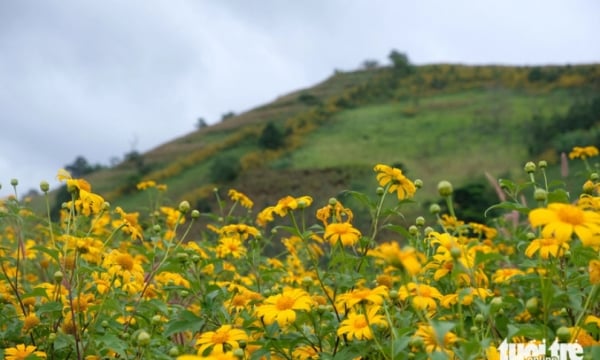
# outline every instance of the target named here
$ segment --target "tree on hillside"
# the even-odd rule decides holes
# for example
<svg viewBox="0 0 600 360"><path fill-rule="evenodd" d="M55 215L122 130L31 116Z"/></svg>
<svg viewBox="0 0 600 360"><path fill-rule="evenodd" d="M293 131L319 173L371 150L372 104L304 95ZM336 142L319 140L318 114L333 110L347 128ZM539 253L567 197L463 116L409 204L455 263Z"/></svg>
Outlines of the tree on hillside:
<svg viewBox="0 0 600 360"><path fill-rule="evenodd" d="M199 130L204 128L208 126L207 122L206 121L203 117L200 117L197 119L196 128Z"/></svg>
<svg viewBox="0 0 600 360"><path fill-rule="evenodd" d="M413 72L413 67L410 62L408 57L405 53L401 53L396 50L392 50L388 57L392 63L395 74L402 76L407 75Z"/></svg>
<svg viewBox="0 0 600 360"><path fill-rule="evenodd" d="M272 122L268 122L261 134L258 140L259 145L263 148L268 149L278 149L284 145L284 139L283 134Z"/></svg>
<svg viewBox="0 0 600 360"><path fill-rule="evenodd" d="M362 62L362 68L368 70L375 69L379 67L379 64L377 60L368 59Z"/></svg>
<svg viewBox="0 0 600 360"><path fill-rule="evenodd" d="M99 165L93 166L89 163L85 157L81 156L77 156L73 163L65 166L65 169L70 172L70 173L74 178L78 178L91 173L97 170L102 166Z"/></svg>

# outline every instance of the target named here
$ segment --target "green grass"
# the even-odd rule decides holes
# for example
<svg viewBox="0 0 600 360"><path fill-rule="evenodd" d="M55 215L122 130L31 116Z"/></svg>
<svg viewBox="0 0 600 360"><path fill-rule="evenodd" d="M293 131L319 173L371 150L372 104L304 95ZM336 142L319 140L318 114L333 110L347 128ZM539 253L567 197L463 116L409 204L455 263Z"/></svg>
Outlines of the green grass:
<svg viewBox="0 0 600 360"><path fill-rule="evenodd" d="M536 111L548 116L554 113L563 113L570 103L568 97L559 93L551 93L544 96L522 94L517 92L492 90L488 91L471 91L420 99L417 115L405 116L402 111L412 105L410 101L366 106L345 111L335 116L323 126L306 137L304 145L288 157L287 162L292 169L323 168L342 165L360 165L372 167L375 163L402 164L410 177L426 179L424 191L434 195L437 182L444 179L460 184L489 172L494 176L519 171L518 160L527 161L526 145L523 141L522 126Z"/></svg>
<svg viewBox="0 0 600 360"><path fill-rule="evenodd" d="M411 77L390 81L390 68L381 68L371 71L337 72L322 82L310 88L295 91L220 123L167 142L143 155L146 164L155 172L206 146L219 144L237 133L270 121L282 123L310 109L300 98L300 94L311 94L325 104L362 85L369 84L366 88L375 91L363 93L355 106L336 113L316 129L303 136L301 145L259 169L248 169L234 182L217 186L237 188L264 203L270 203L287 194L303 195L307 194L327 198L349 188L367 191L375 185L372 169L376 163L402 165L411 179L420 178L425 181L422 198L435 199L437 182L444 179L452 181L457 186L482 177L486 171L497 177L502 176L521 175L522 164L530 160L524 140L524 125L536 114L546 117L564 113L575 100L594 94L593 86L549 91L546 85L517 83L513 85L492 80L488 83L480 79L470 83L458 81L448 74L446 89L425 88L417 99ZM168 197L175 203L192 190L210 183L210 166L214 158L208 158L169 178L158 181L169 185ZM96 193L105 194L119 188L135 175L137 170L130 166L119 166L86 176ZM526 70L508 67L473 68L458 66L454 71L464 75L474 71L500 74L497 79L523 74ZM218 155L230 154L240 158L248 152L257 150L256 139L251 136L243 139ZM131 193L111 201L130 210L148 203L144 194ZM444 77L443 72L454 66L420 67L421 74L434 73L436 77ZM600 74L600 69L589 72Z"/></svg>

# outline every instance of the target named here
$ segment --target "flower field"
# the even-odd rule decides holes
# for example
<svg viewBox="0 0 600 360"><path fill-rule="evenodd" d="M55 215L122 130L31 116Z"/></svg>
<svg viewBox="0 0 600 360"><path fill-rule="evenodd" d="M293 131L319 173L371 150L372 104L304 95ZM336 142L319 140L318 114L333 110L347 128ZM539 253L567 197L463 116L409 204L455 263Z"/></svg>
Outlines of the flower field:
<svg viewBox="0 0 600 360"><path fill-rule="evenodd" d="M164 202L168 188L153 181L140 182L137 189L148 194L147 214L110 206L87 182L60 169L57 178L65 184L73 199L63 205L60 221L52 221L49 215L34 214L17 196L18 180L11 181L16 195L0 200L0 355L7 360L24 359L406 359L510 359L541 354L531 349L545 343L549 359L600 359L600 174L588 162L599 154L597 148L590 146L573 148L569 158L586 163L579 194L570 194L558 180L547 178L545 161L524 165L527 182L497 181L499 203L492 208L501 215L485 224L466 222L454 216L452 184L443 180L437 185L444 207L435 204L407 228L396 223L405 206L418 197L423 181L406 177L401 170L381 163L373 168L379 187L370 194L348 192L369 209L371 228L360 230L355 224L354 211L337 199L314 199L308 195L274 199L272 205L259 210L243 192L230 188L223 198L217 189L220 207L216 213L202 214L184 201L174 208ZM382 231L397 234L396 240L381 239ZM43 182L40 186L48 201L48 184ZM208 223L200 233L194 224Z"/></svg>

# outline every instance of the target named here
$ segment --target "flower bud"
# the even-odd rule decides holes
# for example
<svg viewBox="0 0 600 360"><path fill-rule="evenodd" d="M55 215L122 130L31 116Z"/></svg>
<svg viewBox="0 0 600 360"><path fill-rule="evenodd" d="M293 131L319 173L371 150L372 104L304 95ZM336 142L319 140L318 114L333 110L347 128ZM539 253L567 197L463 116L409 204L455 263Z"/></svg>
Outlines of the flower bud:
<svg viewBox="0 0 600 360"><path fill-rule="evenodd" d="M542 169L545 169L547 166L547 162L544 160L542 160L538 162L538 167Z"/></svg>
<svg viewBox="0 0 600 360"><path fill-rule="evenodd" d="M414 182L415 187L418 189L422 188L423 184L423 181L420 179L415 179Z"/></svg>
<svg viewBox="0 0 600 360"><path fill-rule="evenodd" d="M63 272L59 271L56 271L54 274L54 280L58 283L59 283L63 280L64 276Z"/></svg>
<svg viewBox="0 0 600 360"><path fill-rule="evenodd" d="M492 312L496 312L501 309L503 305L503 301L502 297L495 297L491 300L490 305L490 309Z"/></svg>
<svg viewBox="0 0 600 360"><path fill-rule="evenodd" d="M240 348L237 348L233 350L232 355L238 358L243 359L245 355L245 354L244 350Z"/></svg>
<svg viewBox="0 0 600 360"><path fill-rule="evenodd" d="M525 164L524 169L528 174L535 172L536 168L536 164L530 161Z"/></svg>
<svg viewBox="0 0 600 360"><path fill-rule="evenodd" d="M314 283L313 279L309 276L306 276L302 278L302 284L304 287L308 287L312 285Z"/></svg>
<svg viewBox="0 0 600 360"><path fill-rule="evenodd" d="M529 233L526 233L526 236L528 240L533 240L537 237L535 233L531 232L527 232Z"/></svg>
<svg viewBox="0 0 600 360"><path fill-rule="evenodd" d="M151 324L156 325L158 325L162 323L162 317L159 315L154 315L151 319Z"/></svg>
<svg viewBox="0 0 600 360"><path fill-rule="evenodd" d="M338 200L336 198L332 197L330 199L329 197L328 204L331 206L335 206L337 204Z"/></svg>
<svg viewBox="0 0 600 360"><path fill-rule="evenodd" d="M414 236L415 234L416 236L419 232L419 230L417 226L415 225L411 225L408 229L409 233Z"/></svg>
<svg viewBox="0 0 600 360"><path fill-rule="evenodd" d="M184 252L181 252L176 254L176 259L181 262L183 263L187 262L188 258L189 258L188 254Z"/></svg>
<svg viewBox="0 0 600 360"><path fill-rule="evenodd" d="M438 183L437 189L440 196L445 197L450 196L453 192L453 187L452 185L449 181L443 180Z"/></svg>
<svg viewBox="0 0 600 360"><path fill-rule="evenodd" d="M441 209L440 205L435 203L430 205L429 210L430 213L435 215L436 214L440 213Z"/></svg>
<svg viewBox="0 0 600 360"><path fill-rule="evenodd" d="M484 323L485 319L485 317L480 313L478 313L475 317L474 319L475 323L480 324Z"/></svg>
<svg viewBox="0 0 600 360"><path fill-rule="evenodd" d="M582 191L587 194L592 194L594 190L595 186L594 184L591 180L587 180L583 185L582 187Z"/></svg>
<svg viewBox="0 0 600 360"><path fill-rule="evenodd" d="M598 181L600 179L600 175L598 173L594 172L590 174L590 180L594 181Z"/></svg>
<svg viewBox="0 0 600 360"><path fill-rule="evenodd" d="M153 232L156 233L160 233L161 231L161 226L159 224L155 224L152 228Z"/></svg>
<svg viewBox="0 0 600 360"><path fill-rule="evenodd" d="M175 346L174 346L170 348L168 352L169 356L174 357L179 356L180 354L179 349Z"/></svg>
<svg viewBox="0 0 600 360"><path fill-rule="evenodd" d="M462 255L462 250L458 247L454 246L450 249L450 253L453 259L459 259Z"/></svg>
<svg viewBox="0 0 600 360"><path fill-rule="evenodd" d="M420 216L416 218L415 223L418 226L424 226L425 222L425 218L422 216Z"/></svg>
<svg viewBox="0 0 600 360"><path fill-rule="evenodd" d="M17 186L19 182L18 183L18 179L14 178L13 177L10 181L10 183L13 187Z"/></svg>
<svg viewBox="0 0 600 360"><path fill-rule="evenodd" d="M189 202L184 200L180 203L178 208L181 213L185 214L190 211L190 206Z"/></svg>
<svg viewBox="0 0 600 360"><path fill-rule="evenodd" d="M525 305L528 312L533 315L537 315L540 312L539 301L537 297L533 297L529 299L528 299Z"/></svg>
<svg viewBox="0 0 600 360"><path fill-rule="evenodd" d="M570 342L571 338L571 333L568 327L562 326L557 329L556 335L560 343L566 343Z"/></svg>
<svg viewBox="0 0 600 360"><path fill-rule="evenodd" d="M541 188L536 188L534 192L534 199L539 202L543 202L547 200L547 191Z"/></svg>
<svg viewBox="0 0 600 360"><path fill-rule="evenodd" d="M382 196L384 194L385 190L383 187L377 187L376 189L376 193L378 196Z"/></svg>
<svg viewBox="0 0 600 360"><path fill-rule="evenodd" d="M200 212L198 210L194 209L191 213L191 217L192 219L196 219L200 217Z"/></svg>
<svg viewBox="0 0 600 360"><path fill-rule="evenodd" d="M110 208L110 203L106 201L104 202L103 202L102 206L102 210L105 211L109 210Z"/></svg>
<svg viewBox="0 0 600 360"><path fill-rule="evenodd" d="M389 297L393 300L398 299L399 297L399 292L396 290L390 290L389 293Z"/></svg>
<svg viewBox="0 0 600 360"><path fill-rule="evenodd" d="M144 330L143 330L138 334L137 339L138 344L142 346L146 346L150 344L151 339L151 335Z"/></svg>
<svg viewBox="0 0 600 360"><path fill-rule="evenodd" d="M48 192L50 187L48 182L47 181L43 181L41 182L40 183L40 189L43 193L47 193Z"/></svg>
<svg viewBox="0 0 600 360"><path fill-rule="evenodd" d="M431 227L429 226L424 229L424 235L426 236L430 236L428 235L434 231L435 230Z"/></svg>

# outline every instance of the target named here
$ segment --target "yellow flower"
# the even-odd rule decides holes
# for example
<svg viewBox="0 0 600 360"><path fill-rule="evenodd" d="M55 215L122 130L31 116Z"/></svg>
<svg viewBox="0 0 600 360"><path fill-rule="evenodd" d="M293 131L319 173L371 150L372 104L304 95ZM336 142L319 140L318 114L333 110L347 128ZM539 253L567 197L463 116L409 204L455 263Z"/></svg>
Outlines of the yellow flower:
<svg viewBox="0 0 600 360"><path fill-rule="evenodd" d="M600 284L600 260L591 260L589 263L588 267L589 273L590 283L596 285L596 284Z"/></svg>
<svg viewBox="0 0 600 360"><path fill-rule="evenodd" d="M385 286L379 286L373 289L366 288L355 289L348 293L341 294L338 298L338 306L346 306L346 308L352 308L353 306L362 302L379 305L383 303L383 299L387 297L388 291Z"/></svg>
<svg viewBox="0 0 600 360"><path fill-rule="evenodd" d="M377 172L377 180L382 187L389 185L388 191L391 193L396 191L399 200L410 198L415 194L416 190L414 183L403 175L400 169L381 164L379 164L374 167L374 171Z"/></svg>
<svg viewBox="0 0 600 360"><path fill-rule="evenodd" d="M437 308L436 300L442 300L442 294L435 288L431 286L423 284L417 284L413 282L409 282L406 286L402 286L399 291L400 300L404 300L411 298L413 307L418 310L433 310Z"/></svg>
<svg viewBox="0 0 600 360"><path fill-rule="evenodd" d="M108 274L112 276L118 276L121 282L121 288L130 294L138 293L143 288L144 280L144 270L139 257L133 257L130 253L120 251L116 249L109 252L103 262L103 267L108 269Z"/></svg>
<svg viewBox="0 0 600 360"><path fill-rule="evenodd" d="M204 333L197 339L196 344L198 347L198 354L202 356L206 350L210 348L210 352L219 353L223 353L240 347L239 341L248 341L248 335L243 330L235 329L230 325L223 325L215 331L209 331Z"/></svg>
<svg viewBox="0 0 600 360"><path fill-rule="evenodd" d="M405 270L411 276L419 274L421 271L424 255L418 252L412 247L407 246L402 249L401 250L397 242L381 243L378 247L368 252L369 255L380 258L386 263L397 268Z"/></svg>
<svg viewBox="0 0 600 360"><path fill-rule="evenodd" d="M319 209L318 209L316 213L316 218L322 222L326 227L330 222L330 220L335 220L333 221L338 223L345 222L351 222L353 218L353 213L350 208L345 208L339 200L336 200Z"/></svg>
<svg viewBox="0 0 600 360"><path fill-rule="evenodd" d="M569 240L574 232L580 238L582 242L591 241L594 234L600 233L600 214L590 211L583 210L576 206L570 204L558 203L550 203L547 208L540 208L532 210L529 214L529 221L533 227L543 226L542 235L545 239L553 237L563 241Z"/></svg>
<svg viewBox="0 0 600 360"><path fill-rule="evenodd" d="M40 320L34 312L31 312L23 318L23 326L22 331L25 333L29 332L29 331L35 327L40 324Z"/></svg>
<svg viewBox="0 0 600 360"><path fill-rule="evenodd" d="M313 200L310 196L304 196L296 198L290 196L286 196L278 201L274 208L274 212L278 214L278 215L282 217L286 216L289 211L298 209L299 208L305 208L311 205Z"/></svg>
<svg viewBox="0 0 600 360"><path fill-rule="evenodd" d="M255 227L244 224L231 224L222 227L218 231L219 234L225 236L230 236L234 235L239 237L243 240L247 240L249 236L256 237L260 235L259 230Z"/></svg>
<svg viewBox="0 0 600 360"><path fill-rule="evenodd" d="M292 359L297 360L310 360L317 359L319 358L319 354L317 350L313 347L308 345L304 345L295 348L292 353Z"/></svg>
<svg viewBox="0 0 600 360"><path fill-rule="evenodd" d="M138 212L131 213L127 213L120 207L116 207L115 211L120 217L120 219L114 220L112 223L113 228L117 229L119 228L125 233L130 235L132 240L141 239L144 237L142 235L143 231L141 227L138 222L139 214Z"/></svg>
<svg viewBox="0 0 600 360"><path fill-rule="evenodd" d="M180 274L174 272L162 271L155 276L155 280L157 284L164 286L178 286L186 288L190 288L190 282L184 277Z"/></svg>
<svg viewBox="0 0 600 360"><path fill-rule="evenodd" d="M273 215L275 210L275 206L269 206L264 209L260 212L258 213L257 217L256 222L259 226L264 227L270 222L271 222L275 219Z"/></svg>
<svg viewBox="0 0 600 360"><path fill-rule="evenodd" d="M47 358L46 353L41 351L36 351L36 346L21 344L19 344L14 347L4 349L5 360L25 360L30 355L34 355L40 358Z"/></svg>
<svg viewBox="0 0 600 360"><path fill-rule="evenodd" d="M360 231L347 222L341 223L334 223L327 225L325 231L324 238L329 241L331 245L335 245L338 241L342 243L343 246L353 246L360 239L361 235Z"/></svg>
<svg viewBox="0 0 600 360"><path fill-rule="evenodd" d="M220 239L219 240L219 244L216 248L216 254L218 258L223 258L229 255L237 259L242 257L246 255L247 250L246 249L239 238L240 237L225 237Z"/></svg>
<svg viewBox="0 0 600 360"><path fill-rule="evenodd" d="M248 209L250 209L253 207L254 203L244 194L235 190L236 189L230 189L228 193L229 196L231 200L235 202L239 202L242 206Z"/></svg>
<svg viewBox="0 0 600 360"><path fill-rule="evenodd" d="M350 341L354 339L361 340L368 340L373 338L373 334L371 328L374 326L378 326L387 327L388 324L383 315L377 314L380 308L379 306L369 307L366 314L358 313L354 311L350 312L347 318L341 322L337 332L337 336L345 336Z"/></svg>
<svg viewBox="0 0 600 360"><path fill-rule="evenodd" d="M432 326L423 324L420 324L417 330L414 335L414 337L422 339L425 349L427 353L432 353L436 351L442 351L448 354L452 353L449 349L460 339L454 333L449 331L444 334L438 334Z"/></svg>
<svg viewBox="0 0 600 360"><path fill-rule="evenodd" d="M153 188L156 187L156 182L152 180L146 180L148 181L143 181L137 184L136 187L139 190L145 190L149 188Z"/></svg>
<svg viewBox="0 0 600 360"><path fill-rule="evenodd" d="M515 276L525 275L524 274L524 272L518 269L514 268L504 268L502 269L498 269L492 276L492 281L495 283L503 283L508 282Z"/></svg>
<svg viewBox="0 0 600 360"><path fill-rule="evenodd" d="M535 253L539 251L540 257L543 259L548 259L550 256L555 257L559 257L564 255L565 251L569 249L569 245L564 241L554 238L540 238L532 241L525 251L525 255L531 258Z"/></svg>
<svg viewBox="0 0 600 360"><path fill-rule="evenodd" d="M312 298L304 290L296 288L286 288L283 293L271 296L266 299L263 304L256 309L257 316L263 320L268 326L276 321L280 326L284 326L295 321L296 317L296 310L301 310L310 311L310 310L314 303Z"/></svg>
<svg viewBox="0 0 600 360"><path fill-rule="evenodd" d="M591 157L599 155L599 149L594 146L589 146L583 147L575 146L569 154L569 158L572 159L578 158L585 159L589 157Z"/></svg>

